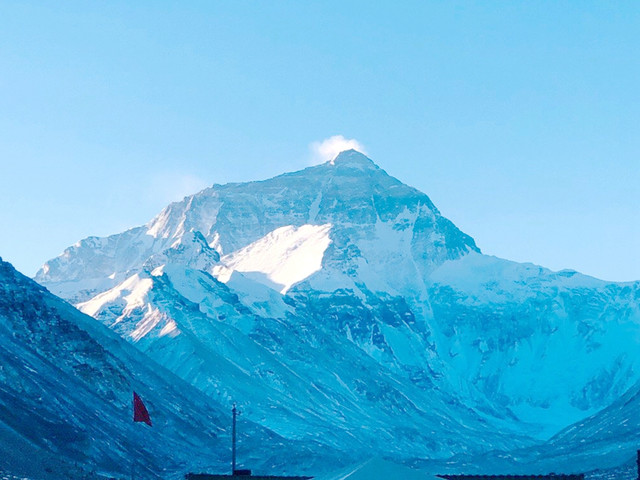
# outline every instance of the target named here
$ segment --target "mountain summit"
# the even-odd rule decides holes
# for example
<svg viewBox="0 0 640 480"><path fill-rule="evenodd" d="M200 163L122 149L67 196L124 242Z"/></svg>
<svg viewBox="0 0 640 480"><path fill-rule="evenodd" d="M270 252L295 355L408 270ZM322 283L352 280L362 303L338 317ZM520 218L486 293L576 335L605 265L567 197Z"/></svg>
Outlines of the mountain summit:
<svg viewBox="0 0 640 480"><path fill-rule="evenodd" d="M362 170L381 170L371 159L357 150L351 149L340 153L333 159L326 163L333 166Z"/></svg>
<svg viewBox="0 0 640 480"><path fill-rule="evenodd" d="M427 196L386 173L363 154L352 150L340 153L334 161L257 182L216 185L168 206L147 224L107 238L86 238L43 266L35 279L117 332L162 365L214 399L237 398L249 418L287 438L314 440L330 449L347 451L355 458L375 454L408 461L417 458L445 458L456 453L527 445L609 405L640 379L638 284L609 283L571 272L555 272L530 264L520 264L482 254L473 240L442 215Z"/></svg>
<svg viewBox="0 0 640 480"><path fill-rule="evenodd" d="M164 251L190 231L198 232L208 241L210 246L222 255L229 254L246 247L282 227L292 227L331 225L331 244L324 257L325 263L341 263L343 271L363 269L383 269L387 267L373 258L366 258L366 265L361 263L362 256L350 254L372 247L371 255L398 258L397 245L386 242L393 238L411 250L412 259L421 258L414 268L426 271L416 273L421 276L443 261L459 257L470 251L479 251L471 238L460 231L439 212L427 196L391 177L361 153L349 149L337 156L333 165L327 163L263 181L217 185L170 205L147 225L105 238L90 237L69 248L59 257L46 263L36 275L36 280L47 285L54 292L75 301L85 300L123 280L128 272L139 269L150 256ZM389 277L385 271L380 271L381 277ZM372 239L377 245L369 245Z"/></svg>

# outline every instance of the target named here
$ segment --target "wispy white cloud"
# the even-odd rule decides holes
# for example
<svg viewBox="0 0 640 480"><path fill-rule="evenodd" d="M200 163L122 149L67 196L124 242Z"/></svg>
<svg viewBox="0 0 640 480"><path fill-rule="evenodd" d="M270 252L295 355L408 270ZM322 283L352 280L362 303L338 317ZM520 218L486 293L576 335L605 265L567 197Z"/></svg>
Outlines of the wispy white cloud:
<svg viewBox="0 0 640 480"><path fill-rule="evenodd" d="M185 173L167 172L161 172L152 176L147 188L147 196L155 202L159 200L164 204L181 200L186 196L196 193L209 186L209 183L195 175Z"/></svg>
<svg viewBox="0 0 640 480"><path fill-rule="evenodd" d="M310 145L310 149L312 153L312 160L313 164L323 163L334 160L339 153L346 150L353 149L365 154L367 153L363 145L355 139L348 139L341 135L335 135L320 141L312 142Z"/></svg>

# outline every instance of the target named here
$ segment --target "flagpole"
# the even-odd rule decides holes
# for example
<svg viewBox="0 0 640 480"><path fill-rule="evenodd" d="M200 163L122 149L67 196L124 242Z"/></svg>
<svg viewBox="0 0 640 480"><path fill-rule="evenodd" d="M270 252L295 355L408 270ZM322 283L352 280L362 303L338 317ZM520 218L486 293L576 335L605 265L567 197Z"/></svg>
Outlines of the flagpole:
<svg viewBox="0 0 640 480"><path fill-rule="evenodd" d="M131 472L131 480L135 480L135 453L131 455L131 463L130 468ZM135 427L136 417L136 405L135 392L134 390L133 395L132 402L134 415L133 416L134 425ZM134 444L134 449L135 447L135 442Z"/></svg>
<svg viewBox="0 0 640 480"><path fill-rule="evenodd" d="M236 404L234 401L232 411L232 475L234 475L236 470L236 419L237 413Z"/></svg>
<svg viewBox="0 0 640 480"><path fill-rule="evenodd" d="M134 470L135 454L131 454L131 461L130 470L131 480L134 480ZM132 404L134 415L133 413L133 417L134 427L135 425L135 419L136 421L135 414L136 407L135 396L135 390L133 393Z"/></svg>

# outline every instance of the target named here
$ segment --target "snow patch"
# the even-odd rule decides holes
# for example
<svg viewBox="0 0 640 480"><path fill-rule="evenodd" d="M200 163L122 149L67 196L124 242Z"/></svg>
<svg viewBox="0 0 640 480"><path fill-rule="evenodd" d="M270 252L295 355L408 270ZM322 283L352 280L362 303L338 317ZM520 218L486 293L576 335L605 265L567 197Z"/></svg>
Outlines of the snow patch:
<svg viewBox="0 0 640 480"><path fill-rule="evenodd" d="M223 258L223 262L229 269L245 273L250 278L278 290L284 295L294 284L301 282L322 268L322 262L325 251L331 242L330 235L332 224L323 225L304 225L300 227L288 226L278 228L261 239Z"/></svg>
<svg viewBox="0 0 640 480"><path fill-rule="evenodd" d="M134 331L129 335L134 341L138 341L144 337L165 319L164 314L157 309L152 307L151 305L147 305L147 311L143 318L138 322ZM169 333L175 329L171 329L171 322L175 328L175 323L169 321L162 330L160 336L163 336L162 332L169 328Z"/></svg>
<svg viewBox="0 0 640 480"><path fill-rule="evenodd" d="M169 320L161 330L159 335L160 337L167 336L174 337L179 333L177 327L177 325L174 320Z"/></svg>
<svg viewBox="0 0 640 480"><path fill-rule="evenodd" d="M127 309L132 309L145 303L144 299L153 285L153 281L148 278L141 278L139 274L135 274L117 286L112 289L102 293L87 301L77 304L76 307L83 312L91 316L96 316L99 311L107 304L115 301L119 298L123 297L127 304Z"/></svg>

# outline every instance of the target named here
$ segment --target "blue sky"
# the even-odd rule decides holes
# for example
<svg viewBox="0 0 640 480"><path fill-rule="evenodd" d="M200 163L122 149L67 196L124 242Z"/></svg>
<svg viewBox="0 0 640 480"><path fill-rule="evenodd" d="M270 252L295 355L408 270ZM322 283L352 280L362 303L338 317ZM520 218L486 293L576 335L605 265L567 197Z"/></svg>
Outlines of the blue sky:
<svg viewBox="0 0 640 480"><path fill-rule="evenodd" d="M640 280L640 5L634 2L544 1L442 2L221 1L185 2L10 2L0 2L0 255L28 274L69 245L88 235L107 235L146 222L169 202L209 184L265 178L316 162L311 145L336 134L358 141L376 163L393 175L427 193L443 213L474 238L484 252L519 261L530 261L554 269L571 268L609 280Z"/></svg>

